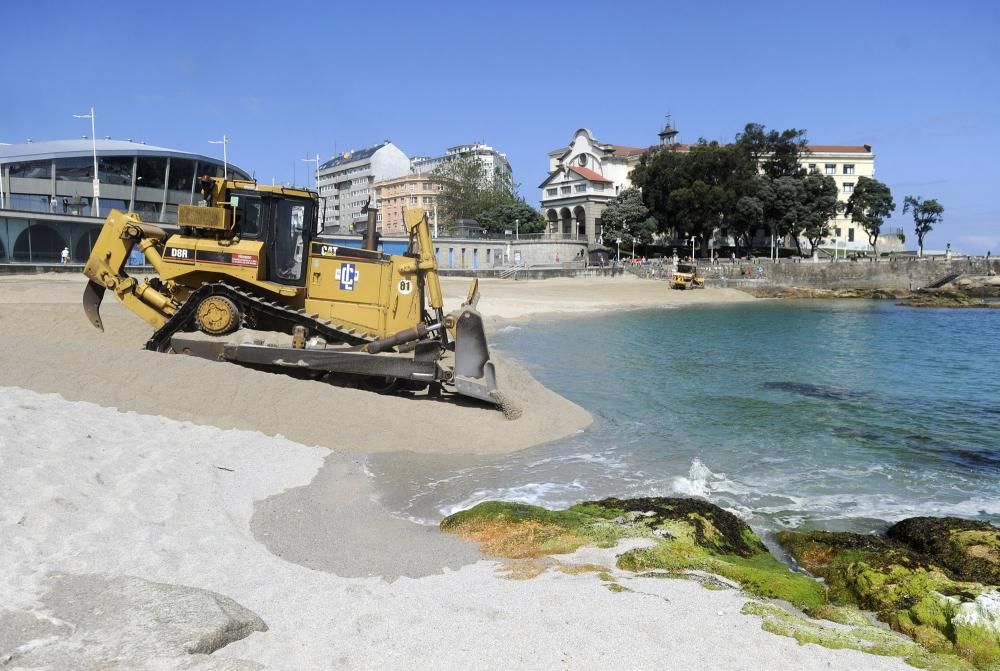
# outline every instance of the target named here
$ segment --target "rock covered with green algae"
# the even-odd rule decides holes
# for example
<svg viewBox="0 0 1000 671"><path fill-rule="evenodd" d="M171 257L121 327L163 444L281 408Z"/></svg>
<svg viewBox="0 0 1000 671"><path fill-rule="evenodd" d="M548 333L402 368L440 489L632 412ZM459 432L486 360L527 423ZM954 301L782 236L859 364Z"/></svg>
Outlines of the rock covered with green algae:
<svg viewBox="0 0 1000 671"><path fill-rule="evenodd" d="M824 620L805 618L786 610L775 604L750 601L741 610L742 614L758 616L762 621L762 628L772 633L792 638L802 645L811 643L832 649L852 649L877 655L900 657L915 667L937 671L974 671L975 667L956 656L929 652L901 634L872 624L857 609L831 609Z"/></svg>
<svg viewBox="0 0 1000 671"><path fill-rule="evenodd" d="M953 653L981 669L1000 669L1000 591L997 587L997 570L1000 529L986 523L947 518L911 518L892 527L886 537L818 531L782 532L777 539L805 569L825 580L832 603L855 605L875 612L879 618L932 652Z"/></svg>
<svg viewBox="0 0 1000 671"><path fill-rule="evenodd" d="M551 511L544 508L517 503L487 502L445 518L441 524L441 529L480 542L483 551L496 556L522 558L571 552L586 544L610 548L623 538L649 538L654 544L650 547L631 550L618 557L618 566L624 570L641 571L663 570L673 572L696 570L711 572L738 582L750 593L785 600L803 609L816 608L826 602L823 586L807 576L793 571L773 557L750 527L736 516L710 503L696 499L656 497L629 499L612 498L578 504L564 510Z"/></svg>

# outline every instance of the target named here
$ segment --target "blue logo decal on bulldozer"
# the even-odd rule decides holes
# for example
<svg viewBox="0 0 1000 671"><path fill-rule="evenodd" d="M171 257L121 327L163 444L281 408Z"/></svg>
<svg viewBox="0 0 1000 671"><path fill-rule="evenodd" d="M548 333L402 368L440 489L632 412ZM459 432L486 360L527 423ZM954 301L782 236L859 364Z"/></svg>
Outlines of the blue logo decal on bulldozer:
<svg viewBox="0 0 1000 671"><path fill-rule="evenodd" d="M339 281L339 288L342 290L353 291L355 284L359 278L359 272L355 264L351 263L342 263L340 269L336 271L336 277Z"/></svg>

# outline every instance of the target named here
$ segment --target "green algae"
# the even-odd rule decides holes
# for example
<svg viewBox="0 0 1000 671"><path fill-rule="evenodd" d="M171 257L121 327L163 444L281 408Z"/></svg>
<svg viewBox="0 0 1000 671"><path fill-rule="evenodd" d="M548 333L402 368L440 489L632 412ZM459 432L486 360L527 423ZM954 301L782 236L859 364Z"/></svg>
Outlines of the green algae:
<svg viewBox="0 0 1000 671"><path fill-rule="evenodd" d="M900 524L891 538L816 531L780 533L777 539L803 567L826 582L831 603L838 605L855 605L874 612L879 619L910 638L930 653L958 656L980 669L1000 669L1000 633L981 623L957 617L964 603L969 604L989 589L989 585L955 579L959 576L990 575L988 552L975 549L969 557L969 548L980 548L992 542L994 531L977 523L962 521L953 529L951 521L925 518L915 525ZM973 560L984 558L986 565ZM907 538L913 545L900 541Z"/></svg>
<svg viewBox="0 0 1000 671"><path fill-rule="evenodd" d="M825 625L822 621L794 614L774 604L750 601L741 610L742 614L760 617L764 631L792 638L802 645L814 644L831 649L850 649L882 656L900 657L913 666L936 671L973 671L975 667L953 655L942 655L927 651L906 636L872 624L866 620L844 614L851 622L839 625Z"/></svg>
<svg viewBox="0 0 1000 671"><path fill-rule="evenodd" d="M731 513L702 500L673 498L652 498L624 499L611 498L600 501L585 502L560 511L550 511L541 507L501 502L486 502L446 518L441 522L441 529L482 542L483 551L505 557L535 557L556 552L570 552L587 543L610 548L623 538L648 538L654 546L626 552L617 559L619 568L636 572L659 570L677 573L693 570L710 572L737 582L747 591L758 596L782 599L802 608L817 607L826 601L823 587L810 577L792 570L774 558L747 524Z"/></svg>

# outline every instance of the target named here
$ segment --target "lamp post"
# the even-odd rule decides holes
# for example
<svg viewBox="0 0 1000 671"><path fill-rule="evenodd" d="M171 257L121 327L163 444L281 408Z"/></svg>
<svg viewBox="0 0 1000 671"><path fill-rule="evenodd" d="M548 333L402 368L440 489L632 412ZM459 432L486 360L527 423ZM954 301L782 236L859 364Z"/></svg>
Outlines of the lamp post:
<svg viewBox="0 0 1000 671"><path fill-rule="evenodd" d="M224 135L222 140L208 141L209 143L214 144L223 144L224 160L224 179L228 179L228 160L227 149L229 140L227 135Z"/></svg>
<svg viewBox="0 0 1000 671"><path fill-rule="evenodd" d="M73 115L74 118L90 119L92 127L91 140L92 138L93 160L93 184L94 206L91 211L92 216L100 216L100 205L99 201L100 195L100 188L96 147L95 112L92 106L89 115ZM97 214L94 214L95 209Z"/></svg>
<svg viewBox="0 0 1000 671"><path fill-rule="evenodd" d="M622 241L620 237L618 237L617 239L616 237L617 257L617 262L620 266L621 261L620 260L620 245Z"/></svg>
<svg viewBox="0 0 1000 671"><path fill-rule="evenodd" d="M320 157L318 152L314 158L303 158L302 160L303 162L314 163L316 164L316 170L314 173L314 188L317 184L316 175L320 162Z"/></svg>
<svg viewBox="0 0 1000 671"><path fill-rule="evenodd" d="M519 241L519 219L515 219L515 239Z"/></svg>

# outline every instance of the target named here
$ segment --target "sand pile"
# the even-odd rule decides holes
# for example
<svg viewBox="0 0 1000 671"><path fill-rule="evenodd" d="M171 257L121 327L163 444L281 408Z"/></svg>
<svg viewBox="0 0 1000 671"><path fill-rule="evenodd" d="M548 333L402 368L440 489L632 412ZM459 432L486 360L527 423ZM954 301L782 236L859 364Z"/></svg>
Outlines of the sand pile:
<svg viewBox="0 0 1000 671"><path fill-rule="evenodd" d="M454 402L386 396L273 374L184 356L153 353L141 349L153 329L108 296L102 308L106 333L97 332L86 320L79 302L84 284L81 278L4 278L0 283L0 384L62 394L65 399L90 401L106 406L226 428L256 430L269 435L283 435L297 442L372 452L386 451L503 453L561 438L590 424L590 413L541 386L521 367L498 358L498 379L503 391L524 411L517 421L507 421L499 410L459 400Z"/></svg>

